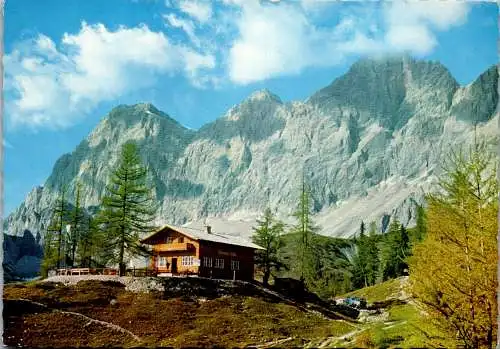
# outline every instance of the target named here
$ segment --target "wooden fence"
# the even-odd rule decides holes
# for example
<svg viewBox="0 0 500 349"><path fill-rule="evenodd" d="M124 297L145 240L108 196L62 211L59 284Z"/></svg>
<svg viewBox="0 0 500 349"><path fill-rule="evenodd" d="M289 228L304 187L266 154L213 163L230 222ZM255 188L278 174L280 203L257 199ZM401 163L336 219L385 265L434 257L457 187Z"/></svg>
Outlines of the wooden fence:
<svg viewBox="0 0 500 349"><path fill-rule="evenodd" d="M119 270L114 268L64 268L56 270L56 275L119 275ZM125 276L135 276L139 277L152 276L156 276L158 271L154 269L142 268L133 268L131 269L126 269Z"/></svg>

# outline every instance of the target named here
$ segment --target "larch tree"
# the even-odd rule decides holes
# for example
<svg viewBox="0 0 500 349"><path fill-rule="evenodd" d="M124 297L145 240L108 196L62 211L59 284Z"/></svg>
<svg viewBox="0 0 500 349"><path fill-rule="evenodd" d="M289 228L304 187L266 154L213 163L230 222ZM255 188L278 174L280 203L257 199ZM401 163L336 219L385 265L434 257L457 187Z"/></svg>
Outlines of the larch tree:
<svg viewBox="0 0 500 349"><path fill-rule="evenodd" d="M47 238L45 240L45 249L48 253L47 258L47 262L52 261L55 259L55 266L60 269L63 258L65 258L65 250L66 240L65 225L68 219L68 214L66 198L66 193L67 191L66 186L62 186L54 208L52 218L47 229ZM47 267L53 267L50 262L49 262Z"/></svg>
<svg viewBox="0 0 500 349"><path fill-rule="evenodd" d="M81 186L78 182L76 186L75 201L72 210L70 214L70 218L69 222L70 226L69 239L71 251L71 265L74 266L75 262L77 247L79 243L84 218L83 211L81 204Z"/></svg>
<svg viewBox="0 0 500 349"><path fill-rule="evenodd" d="M368 255L368 240L365 234L365 226L363 221L360 226L360 231L359 238L355 240L357 248L357 253L354 260L355 264L353 271L353 286L356 288L368 287L367 265L369 256Z"/></svg>
<svg viewBox="0 0 500 349"><path fill-rule="evenodd" d="M368 285L374 285L377 281L379 269L379 257L378 236L376 233L376 225L374 221L370 225L369 233L367 238L366 249L367 258L366 259L366 269L367 279Z"/></svg>
<svg viewBox="0 0 500 349"><path fill-rule="evenodd" d="M279 258L279 251L282 246L281 236L284 231L284 224L280 221L276 219L269 208L267 208L264 213L262 220L257 220L258 226L253 228L254 232L252 239L254 243L264 248L265 249L256 251L256 263L263 271L263 283L267 286L273 270L279 271L284 265Z"/></svg>
<svg viewBox="0 0 500 349"><path fill-rule="evenodd" d="M319 229L313 222L311 218L311 196L310 191L303 177L301 192L298 207L294 215L297 220L297 224L293 227L293 232L297 234L298 238L297 251L298 255L296 268L301 281L311 282L315 278L314 273L315 266L314 249L314 236Z"/></svg>
<svg viewBox="0 0 500 349"><path fill-rule="evenodd" d="M461 151L452 153L440 181L439 191L427 196L427 235L423 241L415 246L413 256L410 260L410 285L413 294L420 303L424 305L428 314L450 338L457 338L462 346L469 348L492 348L496 346L497 328L497 269L498 255L497 242L498 220L498 184L495 171L497 165L492 152L483 144L477 144L466 154Z"/></svg>
<svg viewBox="0 0 500 349"><path fill-rule="evenodd" d="M91 267L94 260L94 264L101 262L105 262L105 258L103 258L106 242L104 231L99 228L97 220L89 214L85 221L84 225L83 223L78 248L79 258L84 266Z"/></svg>
<svg viewBox="0 0 500 349"><path fill-rule="evenodd" d="M48 275L49 270L56 266L58 261L57 256L57 243L58 241L56 231L51 230L47 230L44 235L43 244L43 258L41 262L41 277L45 279Z"/></svg>
<svg viewBox="0 0 500 349"><path fill-rule="evenodd" d="M125 252L131 256L142 255L148 255L149 251L139 243L140 235L150 233L156 228L152 223L156 209L153 197L153 191L147 184L147 169L143 166L135 143L129 142L123 145L120 159L117 167L113 172L106 188L107 192L102 201L101 210L98 217L98 223L105 232L108 251L115 251L115 261L119 264L120 276L125 274Z"/></svg>

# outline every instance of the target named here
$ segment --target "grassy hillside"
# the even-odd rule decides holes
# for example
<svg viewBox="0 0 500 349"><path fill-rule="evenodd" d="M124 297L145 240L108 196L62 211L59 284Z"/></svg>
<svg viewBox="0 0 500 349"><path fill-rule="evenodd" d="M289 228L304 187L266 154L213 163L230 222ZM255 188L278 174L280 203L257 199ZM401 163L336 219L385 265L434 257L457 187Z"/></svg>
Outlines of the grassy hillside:
<svg viewBox="0 0 500 349"><path fill-rule="evenodd" d="M289 347L302 346L328 338L335 338L356 329L355 325L342 320L330 320L318 314L290 304L258 294L254 295L236 290L232 294L200 296L194 294L183 296L167 290L163 292L135 293L127 291L124 285L116 282L93 281L81 281L74 286L35 282L28 284L6 285L4 292L4 316L5 322L4 341L7 345L35 347L49 346L53 347L84 346L97 347L109 345L130 347L141 346L205 347L209 346L238 347L276 342L279 347Z"/></svg>
<svg viewBox="0 0 500 349"><path fill-rule="evenodd" d="M342 296L345 297L353 296L362 297L366 299L368 303L381 302L386 300L392 297L397 297L401 287L401 279L394 279L372 286L353 291Z"/></svg>
<svg viewBox="0 0 500 349"><path fill-rule="evenodd" d="M417 302L405 295L406 278L393 279L376 285L351 292L341 297L354 296L366 298L369 304L379 304L380 308L378 318L372 319L363 325L363 330L358 332L351 340L348 347L387 348L444 347L456 347L457 343L452 340L442 337L438 327L434 326L425 313L420 310Z"/></svg>

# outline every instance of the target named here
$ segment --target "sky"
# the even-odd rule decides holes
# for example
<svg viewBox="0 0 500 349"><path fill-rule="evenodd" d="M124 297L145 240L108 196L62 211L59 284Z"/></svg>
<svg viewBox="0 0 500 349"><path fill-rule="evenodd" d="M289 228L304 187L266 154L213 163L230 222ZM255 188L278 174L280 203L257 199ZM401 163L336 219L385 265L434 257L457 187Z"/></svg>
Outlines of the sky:
<svg viewBox="0 0 500 349"><path fill-rule="evenodd" d="M120 104L150 102L187 127L196 129L221 116L232 106L240 102L255 90L267 88L285 101L305 99L346 72L352 63L364 57L407 53L417 58L441 61L462 86L470 83L497 61L497 3L473 3L461 1L438 1L344 2L320 0L221 0L215 1L189 0L9 0L5 3L4 58L4 214L8 214L19 205L33 188L44 183L58 158L74 149L112 108Z"/></svg>

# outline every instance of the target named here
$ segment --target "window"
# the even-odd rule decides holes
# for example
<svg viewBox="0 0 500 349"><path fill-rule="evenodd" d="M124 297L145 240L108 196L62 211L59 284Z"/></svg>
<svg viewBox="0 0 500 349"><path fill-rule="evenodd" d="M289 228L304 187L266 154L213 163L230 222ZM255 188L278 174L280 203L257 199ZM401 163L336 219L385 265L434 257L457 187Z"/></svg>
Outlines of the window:
<svg viewBox="0 0 500 349"><path fill-rule="evenodd" d="M159 257L158 262L158 267L166 267L167 263L167 257Z"/></svg>
<svg viewBox="0 0 500 349"><path fill-rule="evenodd" d="M182 256L181 264L184 266L193 266L194 264L194 256Z"/></svg>
<svg viewBox="0 0 500 349"><path fill-rule="evenodd" d="M179 237L178 241L180 242L178 243L183 243L184 242L184 238L183 237Z"/></svg>
<svg viewBox="0 0 500 349"><path fill-rule="evenodd" d="M215 268L218 268L223 269L224 267L224 259L215 259Z"/></svg>
<svg viewBox="0 0 500 349"><path fill-rule="evenodd" d="M166 242L167 244L172 243L173 243L173 239L174 241L173 237L170 236L166 238Z"/></svg>
<svg viewBox="0 0 500 349"><path fill-rule="evenodd" d="M231 270L239 270L239 261L233 260L231 262Z"/></svg>
<svg viewBox="0 0 500 349"><path fill-rule="evenodd" d="M213 261L211 257L203 257L203 266L206 267L212 267L213 264L212 263Z"/></svg>

